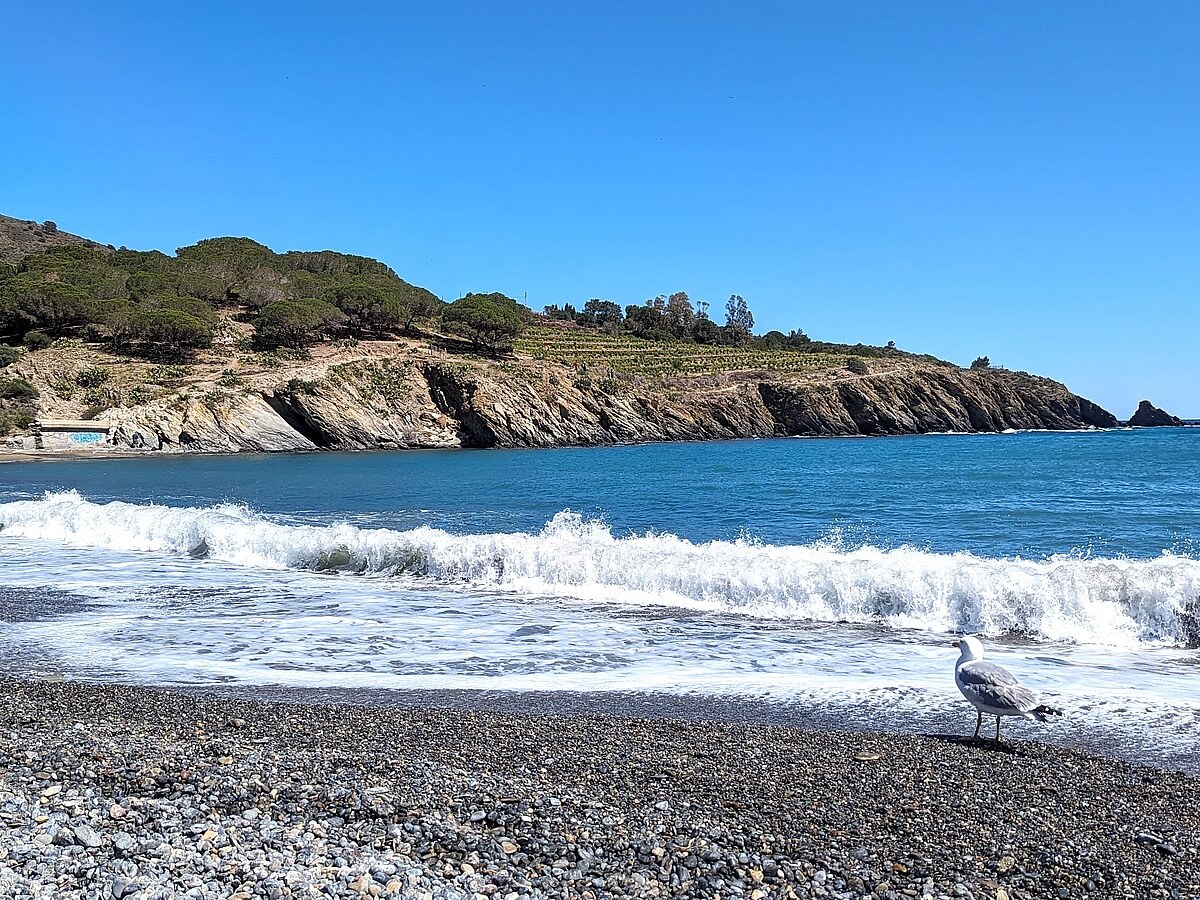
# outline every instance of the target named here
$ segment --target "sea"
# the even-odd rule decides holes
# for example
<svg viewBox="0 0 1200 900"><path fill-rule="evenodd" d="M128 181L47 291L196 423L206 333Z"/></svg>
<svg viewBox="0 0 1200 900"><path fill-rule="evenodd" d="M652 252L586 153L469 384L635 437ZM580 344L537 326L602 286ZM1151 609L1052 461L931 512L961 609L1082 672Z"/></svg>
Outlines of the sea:
<svg viewBox="0 0 1200 900"><path fill-rule="evenodd" d="M598 711L621 708L620 698L653 698L659 710L702 699L718 710L769 710L774 721L831 724L844 728L970 736L976 716L954 687L955 636L978 634L990 655L1065 715L1047 724L1008 719L1004 735L1069 745L1158 766L1200 770L1200 427L843 439L792 439L537 450L462 450L290 455L174 456L0 463L0 676L159 685L256 696L353 698L384 703L433 694L476 702L517 697L597 698Z"/></svg>

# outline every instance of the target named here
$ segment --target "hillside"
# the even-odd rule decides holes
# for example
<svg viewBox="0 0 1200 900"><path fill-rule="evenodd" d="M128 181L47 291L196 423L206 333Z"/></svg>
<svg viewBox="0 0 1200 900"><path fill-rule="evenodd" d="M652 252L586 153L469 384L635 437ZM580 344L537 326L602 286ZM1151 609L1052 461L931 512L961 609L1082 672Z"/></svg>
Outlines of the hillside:
<svg viewBox="0 0 1200 900"><path fill-rule="evenodd" d="M85 247L104 253L109 252L114 248L59 230L53 222L37 222L13 218L0 214L0 264L17 265L25 257L59 247Z"/></svg>
<svg viewBox="0 0 1200 900"><path fill-rule="evenodd" d="M805 372L773 373L766 368L656 379L628 377L594 363L588 372L521 354L499 361L457 356L416 342L365 342L351 348L321 347L310 359L282 365L270 358L215 355L188 367L110 360L78 343L30 353L7 371L28 379L41 392L39 415L51 418L93 417L110 425L117 446L199 452L386 449L424 447L537 447L796 435L876 435L932 432L1112 426L1112 416L1048 379L1003 371L961 369L897 358L862 376L831 363Z"/></svg>
<svg viewBox="0 0 1200 900"><path fill-rule="evenodd" d="M42 439L27 431L38 420L91 420L108 429L100 448L200 452L339 450L420 447L533 447L798 435L864 435L1106 427L1117 422L1110 414L1049 379L987 367L964 368L897 349L820 343L797 331L756 336L731 318L723 328L698 315L683 293L622 310L608 301L589 301L583 312L550 308L539 317L499 294L470 294L450 305L402 279L381 262L331 251L278 254L247 238L218 238L167 254L103 248L79 238L66 245L52 236L0 278L0 358L0 430L15 432L14 445L28 450Z"/></svg>

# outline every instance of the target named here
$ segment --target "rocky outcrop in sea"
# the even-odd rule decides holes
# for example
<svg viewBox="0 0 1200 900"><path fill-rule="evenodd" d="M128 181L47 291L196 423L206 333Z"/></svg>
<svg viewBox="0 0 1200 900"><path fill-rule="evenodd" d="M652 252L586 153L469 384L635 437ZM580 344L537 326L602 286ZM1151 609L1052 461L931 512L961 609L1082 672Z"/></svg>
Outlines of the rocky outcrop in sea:
<svg viewBox="0 0 1200 900"><path fill-rule="evenodd" d="M1183 423L1181 419L1155 406L1148 400L1142 400L1134 414L1129 418L1128 425L1138 427L1182 426Z"/></svg>
<svg viewBox="0 0 1200 900"><path fill-rule="evenodd" d="M896 368L874 374L787 378L750 374L643 384L579 378L566 367L529 369L500 364L411 359L367 360L328 368L321 378L235 392L185 395L106 412L117 446L199 452L397 449L401 448L586 446L646 442L788 436L896 435L935 432L998 432L1013 429L1072 429L1116 426L1115 416L1051 379L1003 370L971 370L929 363Z"/></svg>

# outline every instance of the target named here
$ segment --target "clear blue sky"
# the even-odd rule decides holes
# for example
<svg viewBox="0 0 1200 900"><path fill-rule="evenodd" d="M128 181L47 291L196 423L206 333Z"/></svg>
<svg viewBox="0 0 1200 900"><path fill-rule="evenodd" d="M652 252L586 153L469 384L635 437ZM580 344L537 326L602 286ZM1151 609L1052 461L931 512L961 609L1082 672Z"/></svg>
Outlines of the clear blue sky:
<svg viewBox="0 0 1200 900"><path fill-rule="evenodd" d="M468 290L505 292L534 306L604 297L626 304L680 289L719 308L732 292L745 295L761 330L802 328L814 338L896 344L965 363L984 353L996 364L1054 376L1123 417L1145 396L1178 414L1200 416L1200 353L1200 4L1193 2L921 2L717 3L701 2L243 3L10 4L0 90L0 210L118 245L171 250L211 235L247 235L280 250L331 248L382 258L403 277L450 299Z"/></svg>

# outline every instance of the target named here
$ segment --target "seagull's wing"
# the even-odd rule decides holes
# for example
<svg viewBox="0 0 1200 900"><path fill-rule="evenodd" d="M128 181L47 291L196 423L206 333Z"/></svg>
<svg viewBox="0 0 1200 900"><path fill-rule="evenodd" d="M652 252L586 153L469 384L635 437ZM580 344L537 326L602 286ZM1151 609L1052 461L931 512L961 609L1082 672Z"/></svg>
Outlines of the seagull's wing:
<svg viewBox="0 0 1200 900"><path fill-rule="evenodd" d="M959 687L965 695L995 709L1009 709L1021 713L1028 712L1037 706L1036 694L1022 686L1012 674L1002 667L988 661L982 660L961 665L958 670Z"/></svg>
<svg viewBox="0 0 1200 900"><path fill-rule="evenodd" d="M1012 686L1019 685L1017 678L1004 668L989 661L983 660L968 662L959 667L960 676L965 684L986 685L1007 685Z"/></svg>

